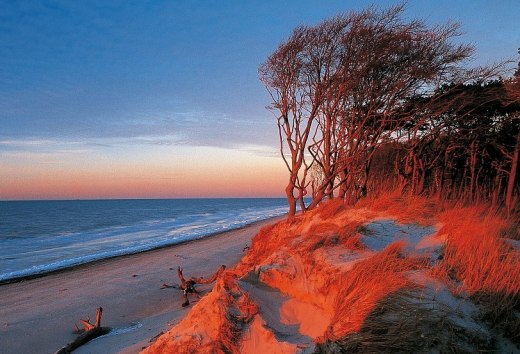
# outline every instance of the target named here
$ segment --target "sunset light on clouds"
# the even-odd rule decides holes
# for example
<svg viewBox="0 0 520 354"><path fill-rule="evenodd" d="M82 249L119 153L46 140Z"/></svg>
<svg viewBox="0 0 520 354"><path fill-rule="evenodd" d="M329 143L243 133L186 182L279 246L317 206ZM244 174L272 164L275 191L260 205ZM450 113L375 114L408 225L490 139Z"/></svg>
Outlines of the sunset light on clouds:
<svg viewBox="0 0 520 354"><path fill-rule="evenodd" d="M39 151L12 151L3 153L3 190L7 184L10 188L2 191L2 197L8 199L61 199L81 197L86 198L156 198L266 196L279 196L280 182L286 177L280 159L262 147L245 146L238 149L228 149L217 147L170 146L126 145L115 147L90 147L54 145L48 142L34 143L39 147ZM260 193L255 189L261 185Z"/></svg>
<svg viewBox="0 0 520 354"><path fill-rule="evenodd" d="M274 116L264 108L271 101L257 77L257 68L294 27L302 23L315 23L338 12L360 9L368 5L363 1L216 2L204 1L194 3L159 1L141 2L132 5L118 1L63 2L59 1L29 1L25 2L3 2L1 6L0 52L0 199L180 198L189 197L247 197L282 196L287 176L286 168L278 153L278 135ZM410 16L420 16L432 23L443 23L448 18L462 22L463 39L476 44L478 63L513 57L520 42L520 35L514 17L520 10L520 4L506 0L507 6L485 1L410 1L405 13ZM377 5L388 6L397 2L383 1Z"/></svg>

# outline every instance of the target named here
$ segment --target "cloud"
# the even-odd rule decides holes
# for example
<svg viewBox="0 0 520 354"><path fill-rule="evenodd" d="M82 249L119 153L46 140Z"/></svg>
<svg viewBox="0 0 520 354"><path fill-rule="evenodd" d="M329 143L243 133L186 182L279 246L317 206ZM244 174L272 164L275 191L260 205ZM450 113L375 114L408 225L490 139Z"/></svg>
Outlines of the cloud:
<svg viewBox="0 0 520 354"><path fill-rule="evenodd" d="M138 151L149 154L154 154L153 149L161 150L170 149L173 153L177 147L214 147L248 152L261 157L271 157L278 156L278 144L275 124L271 120L262 118L243 118L220 112L191 108L174 100L165 100L158 103L153 101L154 106L149 102L131 112L110 112L115 116L105 119L91 111L92 116L82 117L63 115L56 120L51 112L45 112L40 115L49 117L26 121L12 119L9 124L1 124L9 128L0 132L0 162L7 159L22 158L26 161L47 161L44 163L56 163L56 161L89 157L108 159L122 153L130 155Z"/></svg>
<svg viewBox="0 0 520 354"><path fill-rule="evenodd" d="M30 140L0 140L0 146L14 147L37 146L47 146L56 143L51 140L32 140L28 139Z"/></svg>
<svg viewBox="0 0 520 354"><path fill-rule="evenodd" d="M274 147L263 146L261 145L241 144L243 145L237 145L236 148L237 150L246 151L258 156L270 158L276 157L276 158L280 157L280 154L278 149Z"/></svg>
<svg viewBox="0 0 520 354"><path fill-rule="evenodd" d="M22 164L26 166L28 162L31 165L39 165L43 164L47 165L56 164L61 164L62 162L71 158L78 158L86 156L93 151L85 149L47 150L29 150L25 149L23 150L12 150L4 151L0 150L0 162L5 162L11 165L17 165Z"/></svg>
<svg viewBox="0 0 520 354"><path fill-rule="evenodd" d="M232 149L244 144L271 145L276 137L274 122L262 117L254 117L256 92L249 87L261 88L254 76L257 67L235 67L233 60L243 54L242 44L237 42L227 43L231 39L214 30L215 23L200 20L202 32L192 31L185 25L202 16L214 19L214 11L201 6L200 10L176 4L136 4L127 7L124 3L108 3L102 0L91 3L60 1L44 2L30 1L9 3L0 17L0 49L4 55L0 56L0 140L26 140L26 149L32 140L78 140L89 146L103 148L123 144L169 146L177 145L222 147ZM1 150L25 147L3 144ZM197 14L196 18L181 15L184 13ZM216 40L223 40L225 45L217 45Z"/></svg>
<svg viewBox="0 0 520 354"><path fill-rule="evenodd" d="M126 139L138 144L209 146L220 147L233 149L238 145L252 144L270 146L277 146L277 137L276 126L272 119L251 116L247 117L240 113L232 114L189 107L187 103L159 98L151 100L139 99L139 104L121 102L89 104L85 101L79 108L60 103L47 96L25 104L21 102L14 102L4 105L16 108L16 112L5 108L0 114L0 123L3 128L0 134L0 140L7 141L15 139L23 139L27 145L32 141L59 140L75 140L88 141L92 144L112 144L112 140Z"/></svg>
<svg viewBox="0 0 520 354"><path fill-rule="evenodd" d="M141 131L146 131L151 135L161 135L165 132L175 133L182 136L181 142L186 145L203 146L210 146L234 149L238 146L252 145L269 147L276 146L277 142L276 128L273 122L268 120L251 118L247 119L230 115L224 113L199 110L195 111L163 112L152 114L151 117L143 120L138 125Z"/></svg>

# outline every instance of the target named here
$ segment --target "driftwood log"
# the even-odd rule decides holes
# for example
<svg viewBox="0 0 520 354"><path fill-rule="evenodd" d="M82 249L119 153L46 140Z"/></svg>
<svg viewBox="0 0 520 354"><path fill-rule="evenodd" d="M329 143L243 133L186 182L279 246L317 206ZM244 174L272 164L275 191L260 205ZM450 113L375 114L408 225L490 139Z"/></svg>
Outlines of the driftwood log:
<svg viewBox="0 0 520 354"><path fill-rule="evenodd" d="M192 277L188 280L185 279L183 275L183 271L182 267L178 266L177 272L178 276L181 281L181 286L179 287L183 290L183 294L185 301L182 305L184 307L190 304L188 297L189 293L196 294L199 298L200 296L199 292L195 288L195 284L209 284L215 281L220 274L224 271L226 267L225 265L221 265L219 269L210 277L206 279L207 278L201 277Z"/></svg>
<svg viewBox="0 0 520 354"><path fill-rule="evenodd" d="M80 329L75 325L77 332L81 333L74 341L68 344L59 350L54 353L57 354L67 354L71 352L87 342L100 336L106 334L111 330L107 327L101 327L101 319L103 310L102 307L98 307L96 314L96 322L93 324L90 323L90 319L85 319L87 320L80 319L80 323L82 323L85 329Z"/></svg>

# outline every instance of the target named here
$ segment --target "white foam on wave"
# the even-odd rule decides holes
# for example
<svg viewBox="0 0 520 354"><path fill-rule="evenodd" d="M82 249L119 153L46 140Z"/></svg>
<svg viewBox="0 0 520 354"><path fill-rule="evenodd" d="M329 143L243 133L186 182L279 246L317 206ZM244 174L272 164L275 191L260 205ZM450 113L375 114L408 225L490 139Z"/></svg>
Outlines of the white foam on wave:
<svg viewBox="0 0 520 354"><path fill-rule="evenodd" d="M243 227L255 222L287 213L287 207L274 208L244 209L240 211L221 211L214 213L203 213L183 218L167 219L153 223L147 222L131 226L116 226L109 229L86 233L75 233L48 238L21 240L15 243L0 243L0 262L3 266L0 270L0 281L4 281L28 276L42 274L108 258L141 252L176 244L205 237L210 235ZM11 255L16 254L15 260Z"/></svg>

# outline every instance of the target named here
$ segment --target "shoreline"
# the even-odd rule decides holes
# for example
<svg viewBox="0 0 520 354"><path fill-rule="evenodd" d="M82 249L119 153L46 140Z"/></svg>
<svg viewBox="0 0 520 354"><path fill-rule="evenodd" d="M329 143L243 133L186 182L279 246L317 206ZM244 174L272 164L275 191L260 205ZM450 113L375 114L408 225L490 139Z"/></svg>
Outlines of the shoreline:
<svg viewBox="0 0 520 354"><path fill-rule="evenodd" d="M251 240L263 226L282 220L285 215L256 222L247 226L195 240L134 254L115 257L60 270L37 278L22 280L0 286L0 336L2 340L2 348L6 353L27 352L53 352L74 339L76 335L72 333L73 325L82 318L93 317L97 307L102 306L104 310L102 325L114 328L116 333L99 338L78 349L77 353L135 353L148 344L150 339L184 317L191 307L182 307L182 292L177 288L160 289L163 283L179 284L175 270L179 266L183 266L185 276L209 276L222 264L232 267L243 257L243 247L251 245ZM212 285L201 285L198 289L205 293L212 289ZM193 296L190 300L194 303L199 301Z"/></svg>
<svg viewBox="0 0 520 354"><path fill-rule="evenodd" d="M248 224L239 227L207 234L198 238L187 240L182 240L176 243L154 247L150 249L143 250L124 254L111 256L86 262L65 267L33 274L18 276L10 279L0 280L0 287L5 285L23 282L65 272L72 271L82 267L86 267L114 259L147 253L178 246L193 242L196 242L207 238L216 237L222 234L247 228L257 224L267 222L270 220L277 220L281 218L285 218L286 214L270 217L266 219L258 220Z"/></svg>

